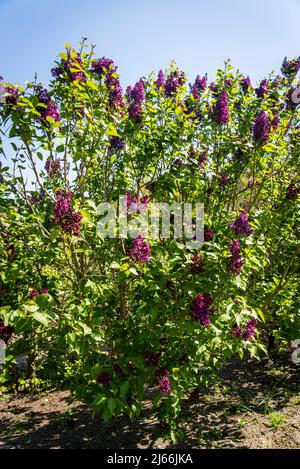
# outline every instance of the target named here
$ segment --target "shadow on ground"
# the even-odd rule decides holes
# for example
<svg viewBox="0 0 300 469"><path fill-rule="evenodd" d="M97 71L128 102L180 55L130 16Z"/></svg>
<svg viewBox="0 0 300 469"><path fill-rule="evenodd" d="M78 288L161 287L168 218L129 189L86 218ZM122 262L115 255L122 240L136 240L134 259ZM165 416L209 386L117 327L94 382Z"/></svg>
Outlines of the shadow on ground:
<svg viewBox="0 0 300 469"><path fill-rule="evenodd" d="M183 403L182 421L185 427L185 439L176 447L187 448L275 448L282 447L295 448L300 447L300 369L291 362L290 356L281 356L259 362L252 360L247 362L235 360L224 368L219 385L212 389L197 389ZM67 401L68 393L64 391L55 391L34 397L18 395L0 400L0 448L107 448L111 449L132 448L166 448L174 446L170 441L164 441L157 421L150 416L151 401L145 402L145 410L138 421L132 422L123 416L106 425L97 420L92 420L91 411L85 405L77 405L71 415L67 410L68 406Z"/></svg>

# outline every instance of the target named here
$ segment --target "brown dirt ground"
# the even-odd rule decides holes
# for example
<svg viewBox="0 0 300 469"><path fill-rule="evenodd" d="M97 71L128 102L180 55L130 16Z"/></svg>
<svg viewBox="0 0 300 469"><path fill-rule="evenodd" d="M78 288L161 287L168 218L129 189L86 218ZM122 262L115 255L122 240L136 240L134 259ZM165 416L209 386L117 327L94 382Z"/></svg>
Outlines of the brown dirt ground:
<svg viewBox="0 0 300 469"><path fill-rule="evenodd" d="M260 362L252 360L245 362L234 360L223 370L220 384L213 389L199 389L184 400L182 419L186 432L185 439L176 447L183 448L300 448L300 367L293 364L289 355L265 359ZM108 449L135 448L170 448L175 447L171 442L163 440L157 421L149 416L150 401L145 401L145 409L138 421L130 422L125 416L105 425L96 419L92 420L91 411L85 405L78 403L71 414L66 412L68 391L51 391L36 395L0 395L0 449L9 448L104 448Z"/></svg>

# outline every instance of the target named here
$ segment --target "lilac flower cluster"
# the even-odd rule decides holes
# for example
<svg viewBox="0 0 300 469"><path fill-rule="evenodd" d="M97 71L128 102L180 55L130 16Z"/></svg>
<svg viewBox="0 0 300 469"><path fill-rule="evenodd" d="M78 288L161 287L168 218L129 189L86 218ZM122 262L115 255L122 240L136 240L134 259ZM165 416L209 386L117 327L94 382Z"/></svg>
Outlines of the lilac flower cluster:
<svg viewBox="0 0 300 469"><path fill-rule="evenodd" d="M110 147L115 150L120 151L125 147L125 142L120 137L116 136L112 136L110 139Z"/></svg>
<svg viewBox="0 0 300 469"><path fill-rule="evenodd" d="M285 57L282 64L281 70L282 74L289 78L293 78L298 72L300 69L300 55L299 57L289 60Z"/></svg>
<svg viewBox="0 0 300 469"><path fill-rule="evenodd" d="M184 84L186 80L184 73L185 72L176 71L176 70L172 72L171 72L167 79L165 83L165 92L168 97L170 97L176 94L178 90L178 88Z"/></svg>
<svg viewBox="0 0 300 469"><path fill-rule="evenodd" d="M228 123L229 119L229 114L228 101L227 94L225 90L223 90L218 97L214 107L213 110L213 116L215 121L220 125L222 125Z"/></svg>
<svg viewBox="0 0 300 469"><path fill-rule="evenodd" d="M130 257L137 262L143 263L148 262L151 256L151 250L149 245L147 241L143 239L142 235L138 235L135 239L131 241L128 253L129 258Z"/></svg>
<svg viewBox="0 0 300 469"><path fill-rule="evenodd" d="M129 86L126 91L126 96L129 102L130 102L128 110L129 115L131 119L141 123L142 119L142 108L141 104L145 99L145 85L144 80L140 79L133 88Z"/></svg>
<svg viewBox="0 0 300 469"><path fill-rule="evenodd" d="M212 311L211 306L213 302L212 297L208 294L197 294L193 300L192 305L192 310L191 315L193 319L197 321L203 326L208 326L211 324L210 317L211 313L212 315Z"/></svg>
<svg viewBox="0 0 300 469"><path fill-rule="evenodd" d="M155 85L157 90L164 90L165 82L165 78L164 74L162 70L159 70L157 80L155 81Z"/></svg>
<svg viewBox="0 0 300 469"><path fill-rule="evenodd" d="M146 353L145 360L146 365L149 366L153 367L158 366L161 354L160 352L154 352L150 351Z"/></svg>
<svg viewBox="0 0 300 469"><path fill-rule="evenodd" d="M5 91L7 94L5 101L6 103L12 105L16 105L18 101L19 95L19 91L17 87L7 86L5 87Z"/></svg>
<svg viewBox="0 0 300 469"><path fill-rule="evenodd" d="M46 89L40 86L39 86L37 87L36 88L37 95L39 102L39 103L43 104L43 107L41 106L40 112L41 114L40 120L45 123L48 121L46 121L47 117L49 117L53 119L53 121L57 122L59 121L61 117L58 109L56 105L51 99L50 95Z"/></svg>
<svg viewBox="0 0 300 469"><path fill-rule="evenodd" d="M131 191L128 191L126 195L127 204L127 208L130 214L135 213L141 213L147 208L149 201L149 197L147 196L142 196L139 202L139 199L138 194L131 195Z"/></svg>
<svg viewBox="0 0 300 469"><path fill-rule="evenodd" d="M267 141L269 137L270 131L270 121L267 113L262 109L261 109L255 120L253 127L253 137L254 141L260 145L264 145Z"/></svg>
<svg viewBox="0 0 300 469"><path fill-rule="evenodd" d="M161 377L159 380L159 389L162 393L167 394L169 394L171 392L171 388L170 381L168 377Z"/></svg>
<svg viewBox="0 0 300 469"><path fill-rule="evenodd" d="M273 118L271 122L271 127L272 125L273 130L277 130L280 122L280 120L279 116L277 112L275 112L273 116Z"/></svg>
<svg viewBox="0 0 300 469"><path fill-rule="evenodd" d="M45 164L45 169L50 177L56 176L60 177L61 175L61 165L59 160L54 160L50 158L48 158Z"/></svg>
<svg viewBox="0 0 300 469"><path fill-rule="evenodd" d="M123 92L121 84L119 79L116 73L117 71L117 66L115 66L113 60L103 57L94 61L92 65L92 70L101 78L105 75L105 82L108 90L109 100L109 104L111 108L120 108L124 107L123 96Z"/></svg>
<svg viewBox="0 0 300 469"><path fill-rule="evenodd" d="M240 274L242 270L243 264L242 258L240 250L240 243L238 240L234 240L231 244L229 249L231 253L231 258L229 262L229 269L233 274L238 275Z"/></svg>
<svg viewBox="0 0 300 469"><path fill-rule="evenodd" d="M31 196L31 200L35 205L39 205L43 203L45 198L45 194L44 190L41 190L37 193L32 193Z"/></svg>
<svg viewBox="0 0 300 469"><path fill-rule="evenodd" d="M55 224L60 225L63 231L70 234L74 236L80 236L80 225L82 218L82 214L73 210L71 205L72 199L72 193L68 192L63 196L61 191L56 191L57 199L54 205L53 214Z"/></svg>
<svg viewBox="0 0 300 469"><path fill-rule="evenodd" d="M97 382L101 384L105 387L107 387L109 384L111 380L111 376L110 375L107 371L104 371L98 376L97 381Z"/></svg>
<svg viewBox="0 0 300 469"><path fill-rule="evenodd" d="M257 321L254 317L252 319L246 322L246 324L241 327L236 326L231 329L231 333L234 337L239 338L243 338L241 339L245 341L249 340L253 340L254 337L256 333Z"/></svg>
<svg viewBox="0 0 300 469"><path fill-rule="evenodd" d="M257 97L263 98L267 95L268 91L268 84L269 86L268 80L265 79L260 82L259 87L258 86L255 90Z"/></svg>
<svg viewBox="0 0 300 469"><path fill-rule="evenodd" d="M213 238L213 230L209 227L206 225L204 227L204 242L208 242L212 240Z"/></svg>
<svg viewBox="0 0 300 469"><path fill-rule="evenodd" d="M195 252L192 259L192 263L190 264L189 271L193 274L197 274L205 272L204 266L205 262L205 261L202 257L199 252Z"/></svg>
<svg viewBox="0 0 300 469"><path fill-rule="evenodd" d="M243 77L241 81L241 86L244 93L244 94L248 92L247 91L251 88L251 81L249 76L245 77Z"/></svg>
<svg viewBox="0 0 300 469"><path fill-rule="evenodd" d="M12 326L5 326L4 322L0 318L0 339L4 341L7 345L13 334L14 332L14 327Z"/></svg>
<svg viewBox="0 0 300 469"><path fill-rule="evenodd" d="M295 183L291 183L288 187L287 189L286 198L292 200L297 198L300 193L300 186L297 187Z"/></svg>
<svg viewBox="0 0 300 469"><path fill-rule="evenodd" d="M196 101L200 99L200 94L207 86L207 74L202 77L202 79L198 74L196 77L195 81L193 85L190 85L191 93Z"/></svg>
<svg viewBox="0 0 300 469"><path fill-rule="evenodd" d="M83 82L87 80L83 70L81 57L77 53L68 51L68 60L61 60L58 66L51 69L51 73L54 78L58 79L62 78L64 74L67 74L70 78L72 82L75 81Z"/></svg>
<svg viewBox="0 0 300 469"><path fill-rule="evenodd" d="M44 287L40 289L38 293L35 289L32 289L29 294L29 298L32 299L33 299L39 295L48 294L48 289Z"/></svg>
<svg viewBox="0 0 300 469"><path fill-rule="evenodd" d="M248 216L246 210L243 209L240 213L236 220L232 221L229 223L229 227L238 235L245 235L249 236L249 235L253 234L253 230L250 225L248 220Z"/></svg>
<svg viewBox="0 0 300 469"><path fill-rule="evenodd" d="M222 172L220 175L219 180L219 184L222 189L224 189L226 185L230 182L230 177L226 172Z"/></svg>
<svg viewBox="0 0 300 469"><path fill-rule="evenodd" d="M198 160L198 165L200 169L204 168L206 166L207 160L208 150L207 148L202 151L203 152L199 155Z"/></svg>

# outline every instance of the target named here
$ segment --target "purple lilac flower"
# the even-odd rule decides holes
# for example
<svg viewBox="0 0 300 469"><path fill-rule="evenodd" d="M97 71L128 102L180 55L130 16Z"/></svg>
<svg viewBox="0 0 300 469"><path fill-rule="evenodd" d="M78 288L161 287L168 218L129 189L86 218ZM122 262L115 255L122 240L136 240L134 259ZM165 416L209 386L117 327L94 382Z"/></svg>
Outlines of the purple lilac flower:
<svg viewBox="0 0 300 469"><path fill-rule="evenodd" d="M200 98L200 94L207 86L207 74L202 77L202 79L198 74L193 85L190 85L191 93L196 100L199 100Z"/></svg>
<svg viewBox="0 0 300 469"><path fill-rule="evenodd" d="M157 90L162 89L163 91L165 84L165 78L164 74L162 70L159 70L157 80L155 81L155 85Z"/></svg>
<svg viewBox="0 0 300 469"><path fill-rule="evenodd" d="M145 86L144 82L141 78L135 85L132 89L132 87L128 87L126 93L126 95L130 100L140 104L145 100L145 92L144 88Z"/></svg>
<svg viewBox="0 0 300 469"><path fill-rule="evenodd" d="M165 85L165 92L168 97L175 95L178 90L178 88L184 84L185 82L185 77L183 72L174 71L170 73L170 74L166 80Z"/></svg>
<svg viewBox="0 0 300 469"><path fill-rule="evenodd" d="M261 109L255 120L253 127L253 135L254 141L260 145L262 145L266 143L268 139L270 131L270 121L267 113L262 109Z"/></svg>
<svg viewBox="0 0 300 469"><path fill-rule="evenodd" d="M199 155L198 160L198 165L200 169L204 168L206 166L207 160L208 150L207 148L202 151L203 152Z"/></svg>
<svg viewBox="0 0 300 469"><path fill-rule="evenodd" d="M13 334L14 332L14 327L12 326L5 326L4 322L1 318L0 321L0 340L3 340L7 345Z"/></svg>
<svg viewBox="0 0 300 469"><path fill-rule="evenodd" d="M123 139L117 136L112 136L110 139L110 144L111 148L115 149L116 150L120 151L125 147L125 143Z"/></svg>
<svg viewBox="0 0 300 469"><path fill-rule="evenodd" d="M280 120L279 117L278 113L277 112L275 113L274 114L273 118L271 122L271 127L272 125L273 130L277 130L279 125Z"/></svg>
<svg viewBox="0 0 300 469"><path fill-rule="evenodd" d="M231 258L229 262L229 269L233 274L238 275L240 274L242 270L243 264L242 258L240 250L240 243L238 240L234 240L231 244L229 249L231 254Z"/></svg>
<svg viewBox="0 0 300 469"><path fill-rule="evenodd" d="M48 294L48 289L44 287L39 291L40 296L41 295L44 294Z"/></svg>
<svg viewBox="0 0 300 469"><path fill-rule="evenodd" d="M142 235L138 235L133 241L132 239L129 249L128 254L131 258L137 262L143 263L148 262L151 256L151 250L149 245L147 241L143 239Z"/></svg>
<svg viewBox="0 0 300 469"><path fill-rule="evenodd" d="M220 175L219 180L219 184L222 189L224 189L226 185L230 182L230 177L226 172L222 172Z"/></svg>
<svg viewBox="0 0 300 469"><path fill-rule="evenodd" d="M219 90L218 86L213 82L211 82L209 86L209 89L214 93L212 94L217 94Z"/></svg>
<svg viewBox="0 0 300 469"><path fill-rule="evenodd" d="M155 375L157 378L165 377L163 376L168 376L170 375L170 371L165 368L158 368L160 369L156 370Z"/></svg>
<svg viewBox="0 0 300 469"><path fill-rule="evenodd" d="M213 238L213 230L209 227L206 225L204 227L204 242L208 242L212 240Z"/></svg>
<svg viewBox="0 0 300 469"><path fill-rule="evenodd" d="M197 321L203 326L209 326L211 323L210 318L210 314L211 316L212 312L211 306L213 301L211 296L208 294L200 295L202 294L197 294L193 300L192 304L192 308L191 315L193 319Z"/></svg>
<svg viewBox="0 0 300 469"><path fill-rule="evenodd" d="M291 183L288 187L287 189L286 198L292 200L297 198L300 193L300 186L297 187L295 183Z"/></svg>
<svg viewBox="0 0 300 469"><path fill-rule="evenodd" d="M245 326L242 338L245 342L246 341L253 338L253 337L256 333L257 320L254 318L250 319L252 320L247 321L246 326Z"/></svg>
<svg viewBox="0 0 300 469"><path fill-rule="evenodd" d="M253 230L250 225L248 220L248 216L245 210L242 210L236 220L229 222L229 226L236 234L241 235L245 235L249 236L249 235L253 234Z"/></svg>
<svg viewBox="0 0 300 469"><path fill-rule="evenodd" d="M124 107L123 96L123 90L119 78L116 74L117 68L114 64L113 60L103 57L103 58L95 60L92 65L92 70L100 76L100 78L105 75L105 83L107 87L108 91L108 98L110 107L115 109Z"/></svg>
<svg viewBox="0 0 300 469"><path fill-rule="evenodd" d="M70 234L74 236L80 236L80 226L82 218L82 214L73 210L71 205L72 193L68 191L63 197L61 191L57 191L57 199L54 205L53 214L55 224L60 225L63 231Z"/></svg>
<svg viewBox="0 0 300 469"><path fill-rule="evenodd" d="M142 196L140 200L139 199L138 194L131 195L131 191L128 191L126 195L127 203L127 207L130 213L141 213L147 208L149 201L149 197L147 196Z"/></svg>
<svg viewBox="0 0 300 469"><path fill-rule="evenodd" d="M282 74L289 78L293 78L297 73L300 69L300 57L289 60L285 57L282 64L281 70Z"/></svg>
<svg viewBox="0 0 300 469"><path fill-rule="evenodd" d="M159 381L159 389L162 393L167 394L171 392L171 387L169 378L165 377L161 377Z"/></svg>
<svg viewBox="0 0 300 469"><path fill-rule="evenodd" d="M220 94L214 107L213 111L213 115L216 122L220 125L228 123L229 119L229 112L227 94L225 90L223 90Z"/></svg>
<svg viewBox="0 0 300 469"><path fill-rule="evenodd" d="M268 80L265 79L261 81L258 88L255 89L255 91L258 97L263 98L265 97L268 92Z"/></svg>
<svg viewBox="0 0 300 469"><path fill-rule="evenodd" d="M190 264L189 271L193 274L197 274L205 272L204 266L205 262L205 261L201 256L199 252L195 252L192 259L192 263Z"/></svg>
<svg viewBox="0 0 300 469"><path fill-rule="evenodd" d="M97 381L105 387L108 386L111 380L111 376L110 375L107 371L103 371L99 376L97 379Z"/></svg>
<svg viewBox="0 0 300 469"><path fill-rule="evenodd" d="M160 352L154 352L150 351L146 353L145 360L146 365L151 366L153 367L158 366L161 354Z"/></svg>
<svg viewBox="0 0 300 469"><path fill-rule="evenodd" d="M294 109L298 106L300 97L300 92L298 88L299 87L293 87L291 88L290 88L286 96L286 108L289 109ZM295 91L297 92L296 97L296 99L294 99L294 95L293 97Z"/></svg>
<svg viewBox="0 0 300 469"><path fill-rule="evenodd" d="M251 81L249 76L245 77L243 77L241 81L241 86L244 93L246 93L251 87Z"/></svg>
<svg viewBox="0 0 300 469"><path fill-rule="evenodd" d="M106 72L107 73L111 73L111 71L116 72L116 68L117 69L114 65L114 64L113 60L105 57L101 57L103 58L97 59L92 63L92 70L96 73L101 76Z"/></svg>
<svg viewBox="0 0 300 469"><path fill-rule="evenodd" d="M45 164L45 169L50 177L56 176L60 177L61 175L61 168L60 161L58 160L54 160L50 158L48 158Z"/></svg>
<svg viewBox="0 0 300 469"><path fill-rule="evenodd" d="M58 109L55 103L51 101L49 103L48 101L47 107L42 109L40 112L41 114L41 119L45 124L47 121L47 117L49 117L55 122L56 122L60 121L61 117Z"/></svg>
<svg viewBox="0 0 300 469"><path fill-rule="evenodd" d="M5 92L9 95L5 98L6 103L12 105L16 105L18 101L18 99L19 91L17 87L6 86L5 88Z"/></svg>

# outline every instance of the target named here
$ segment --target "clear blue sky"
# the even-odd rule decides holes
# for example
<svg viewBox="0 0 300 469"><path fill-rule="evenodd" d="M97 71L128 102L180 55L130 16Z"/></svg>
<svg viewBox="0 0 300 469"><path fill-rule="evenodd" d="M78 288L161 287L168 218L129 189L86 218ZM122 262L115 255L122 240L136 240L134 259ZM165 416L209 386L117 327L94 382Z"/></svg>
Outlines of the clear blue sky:
<svg viewBox="0 0 300 469"><path fill-rule="evenodd" d="M136 81L140 76L165 67L173 59L186 71L190 80L197 74L209 73L209 79L213 80L216 69L222 66L224 60L230 58L235 66L256 80L261 78L273 69L278 73L283 56L300 56L299 32L300 28L300 0L148 0L0 0L1 38L0 47L1 55L0 72L6 81L23 84L25 80L32 80L36 71L40 80L46 84L49 80L52 63L58 52L62 51L64 42L76 47L81 36L87 36L91 42L97 43L96 51L98 56L106 56L114 59L119 66L122 83L127 85Z"/></svg>

